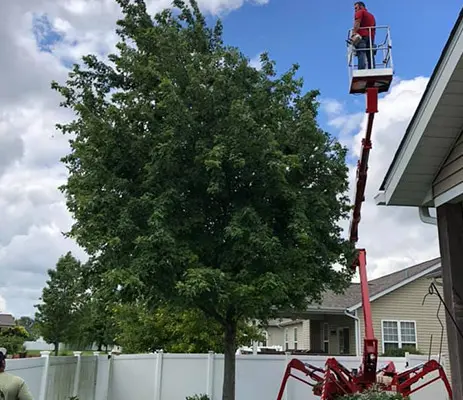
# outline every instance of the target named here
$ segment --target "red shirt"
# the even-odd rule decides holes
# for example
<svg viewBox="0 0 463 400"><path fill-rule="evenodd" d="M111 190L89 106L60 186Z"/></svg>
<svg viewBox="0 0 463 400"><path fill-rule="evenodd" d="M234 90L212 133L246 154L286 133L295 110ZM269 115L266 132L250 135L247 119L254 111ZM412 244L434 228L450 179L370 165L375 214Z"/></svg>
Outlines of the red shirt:
<svg viewBox="0 0 463 400"><path fill-rule="evenodd" d="M360 20L360 27L371 27L376 26L376 24L375 17L365 9L362 9L355 12L355 20ZM362 29L358 28L358 34L363 37L368 37L369 35L369 29ZM373 40L375 37L375 29L371 29L371 36Z"/></svg>

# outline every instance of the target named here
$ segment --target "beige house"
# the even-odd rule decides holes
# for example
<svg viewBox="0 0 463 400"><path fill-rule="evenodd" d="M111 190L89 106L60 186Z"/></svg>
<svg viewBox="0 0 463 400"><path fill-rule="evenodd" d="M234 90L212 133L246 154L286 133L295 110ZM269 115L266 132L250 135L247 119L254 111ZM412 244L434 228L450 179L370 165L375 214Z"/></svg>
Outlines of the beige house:
<svg viewBox="0 0 463 400"><path fill-rule="evenodd" d="M16 325L14 318L11 314L8 314L0 313L0 329L3 328L7 328L12 327Z"/></svg>
<svg viewBox="0 0 463 400"><path fill-rule="evenodd" d="M431 283L435 282L440 293L442 292L440 277L441 264L438 258L390 274L370 281L369 288L374 330L378 343L380 355L390 348L412 347L425 354L431 351L434 356L439 353L442 338L442 353L447 354L447 338L445 328L445 308L441 305L437 295L427 295L423 305L423 300L428 292ZM266 331L266 346L281 346L283 350L305 350L312 354L347 355L362 355L362 348L364 327L360 289L360 284L354 282L342 296L327 291L321 304L316 304L309 307L305 313L299 314L292 319L288 318L270 321Z"/></svg>

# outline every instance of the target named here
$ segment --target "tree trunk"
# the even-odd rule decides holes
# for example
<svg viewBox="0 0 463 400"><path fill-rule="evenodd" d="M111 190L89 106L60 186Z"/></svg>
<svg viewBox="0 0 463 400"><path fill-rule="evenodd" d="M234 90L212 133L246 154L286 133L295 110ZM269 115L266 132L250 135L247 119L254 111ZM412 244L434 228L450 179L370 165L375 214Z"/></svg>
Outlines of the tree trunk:
<svg viewBox="0 0 463 400"><path fill-rule="evenodd" d="M55 356L58 356L59 354L59 341L57 342L55 342L54 345L55 349L54 347L54 352Z"/></svg>
<svg viewBox="0 0 463 400"><path fill-rule="evenodd" d="M236 322L230 322L225 326L224 343L224 372L223 389L222 400L235 400L235 386L236 364L236 339L237 329Z"/></svg>

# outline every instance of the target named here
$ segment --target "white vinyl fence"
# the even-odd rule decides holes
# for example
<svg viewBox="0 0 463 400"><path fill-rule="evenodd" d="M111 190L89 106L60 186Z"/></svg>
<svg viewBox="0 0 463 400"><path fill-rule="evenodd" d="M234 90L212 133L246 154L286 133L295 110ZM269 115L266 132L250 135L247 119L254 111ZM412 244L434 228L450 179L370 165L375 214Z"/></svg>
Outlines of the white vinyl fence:
<svg viewBox="0 0 463 400"><path fill-rule="evenodd" d="M93 356L83 357L80 352L75 352L74 356L60 357L51 357L49 351L43 351L41 357L34 358L14 359L6 359L6 371L23 378L29 387L35 400L67 400L76 395L81 400L94 400L98 399L105 400L108 387L109 369L109 363L108 356L102 356L97 353Z"/></svg>
<svg viewBox="0 0 463 400"><path fill-rule="evenodd" d="M25 379L33 394L35 400L66 400L75 395L81 400L122 400L131 399L164 400L182 400L195 394L208 394L211 400L221 400L221 394L223 370L223 355L213 354L166 354L159 352L155 354L106 356L100 355L81 357L79 352L72 357L51 357L44 351L42 357L36 358L7 360L7 370ZM237 400L276 399L287 363L294 356L286 355L237 355L236 384L236 396ZM290 378L286 393L286 400L305 400L318 399L312 393L310 387ZM447 398L443 383L439 380L411 396L412 400L443 400ZM412 367L427 360L426 356L408 355L404 358L379 358L379 366L389 361L393 361L400 372L406 369L406 365ZM347 369L358 368L361 362L360 357L336 357ZM297 357L304 362L323 367L327 357L315 356ZM430 374L426 380L431 379L438 374ZM445 363L445 358L440 361Z"/></svg>

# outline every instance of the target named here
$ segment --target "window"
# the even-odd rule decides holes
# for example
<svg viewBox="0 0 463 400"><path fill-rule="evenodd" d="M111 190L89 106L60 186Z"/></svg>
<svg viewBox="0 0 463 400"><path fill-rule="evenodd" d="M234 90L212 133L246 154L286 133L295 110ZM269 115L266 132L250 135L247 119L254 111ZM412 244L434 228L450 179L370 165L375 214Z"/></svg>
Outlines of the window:
<svg viewBox="0 0 463 400"><path fill-rule="evenodd" d="M285 328L285 350L288 350L289 348L289 341L288 328Z"/></svg>
<svg viewBox="0 0 463 400"><path fill-rule="evenodd" d="M329 353L329 325L328 323L324 323L322 327L322 348L325 353Z"/></svg>
<svg viewBox="0 0 463 400"><path fill-rule="evenodd" d="M407 347L417 349L416 330L416 323L413 321L400 321L388 320L386 321L382 321L383 345L383 352L384 352L390 349Z"/></svg>
<svg viewBox="0 0 463 400"><path fill-rule="evenodd" d="M298 346L297 345L298 341L297 332L297 327L295 327L293 331L294 346L294 350L297 350Z"/></svg>

